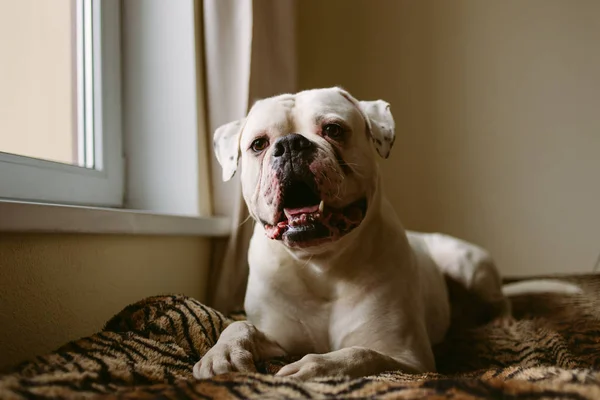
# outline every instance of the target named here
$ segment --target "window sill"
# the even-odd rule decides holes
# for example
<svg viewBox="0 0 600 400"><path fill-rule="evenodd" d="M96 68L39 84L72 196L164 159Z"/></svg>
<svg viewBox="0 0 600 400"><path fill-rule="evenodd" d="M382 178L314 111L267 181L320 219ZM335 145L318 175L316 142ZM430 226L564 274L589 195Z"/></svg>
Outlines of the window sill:
<svg viewBox="0 0 600 400"><path fill-rule="evenodd" d="M224 237L230 235L230 222L228 218L220 217L197 217L160 214L141 211L103 208L36 203L4 200L0 200L0 232L31 232L64 233L119 234L185 236Z"/></svg>

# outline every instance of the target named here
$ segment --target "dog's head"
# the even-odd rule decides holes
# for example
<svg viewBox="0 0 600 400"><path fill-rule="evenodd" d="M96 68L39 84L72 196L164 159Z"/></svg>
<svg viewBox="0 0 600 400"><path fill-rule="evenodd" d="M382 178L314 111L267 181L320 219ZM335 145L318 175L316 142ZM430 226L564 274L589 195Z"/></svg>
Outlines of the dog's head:
<svg viewBox="0 0 600 400"><path fill-rule="evenodd" d="M251 109L246 118L222 126L215 131L214 143L216 155L223 169L223 180L228 180L234 175L240 162L243 194L251 215L264 226L267 236L293 248L305 248L337 240L357 227L364 218L377 185L377 169L374 152L387 159L394 141L394 123L388 103L381 101L358 101L345 91L338 88L327 88L300 92L294 95L286 94L258 101Z"/></svg>

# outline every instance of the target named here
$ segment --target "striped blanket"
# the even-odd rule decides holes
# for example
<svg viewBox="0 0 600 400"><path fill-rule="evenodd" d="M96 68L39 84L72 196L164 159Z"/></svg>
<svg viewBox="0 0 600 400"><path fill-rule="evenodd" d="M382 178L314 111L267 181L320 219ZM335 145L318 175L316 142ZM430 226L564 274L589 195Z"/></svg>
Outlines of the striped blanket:
<svg viewBox="0 0 600 400"><path fill-rule="evenodd" d="M539 294L514 297L513 302L513 317L496 320L471 328L453 326L444 343L435 349L438 373L412 375L397 371L352 380L324 377L307 383L272 376L287 360L271 360L258 366L260 373L223 375L209 380L197 381L192 378L192 367L215 342L221 331L239 315L227 317L191 298L183 296L160 296L149 298L128 306L109 321L101 332L69 343L56 351L20 365L0 377L0 399L38 398L121 398L125 399L166 398L210 399L215 398L254 399L287 398L349 399L372 398L443 398L464 399L487 398L545 398L600 399L600 275L567 278L582 287L585 293L574 295Z"/></svg>

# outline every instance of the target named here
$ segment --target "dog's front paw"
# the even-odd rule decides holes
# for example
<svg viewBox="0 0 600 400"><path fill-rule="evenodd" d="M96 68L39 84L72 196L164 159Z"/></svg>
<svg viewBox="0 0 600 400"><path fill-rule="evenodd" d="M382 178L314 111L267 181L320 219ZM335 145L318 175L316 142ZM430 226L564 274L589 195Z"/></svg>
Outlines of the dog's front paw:
<svg viewBox="0 0 600 400"><path fill-rule="evenodd" d="M321 354L308 354L298 361L287 365L282 368L277 372L276 376L290 377L302 380L307 380L318 377L334 375L338 375L336 369L332 367L330 360L328 360L326 356Z"/></svg>
<svg viewBox="0 0 600 400"><path fill-rule="evenodd" d="M206 379L214 376L231 372L256 372L256 369L252 353L242 347L228 344L217 344L207 352L201 360L196 363L193 369L193 376L197 379Z"/></svg>

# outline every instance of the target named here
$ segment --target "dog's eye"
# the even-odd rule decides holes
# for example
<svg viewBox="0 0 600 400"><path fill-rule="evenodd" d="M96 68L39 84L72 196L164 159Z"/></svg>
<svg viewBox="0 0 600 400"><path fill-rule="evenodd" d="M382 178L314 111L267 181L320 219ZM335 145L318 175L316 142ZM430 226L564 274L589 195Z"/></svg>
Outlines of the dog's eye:
<svg viewBox="0 0 600 400"><path fill-rule="evenodd" d="M323 134L333 139L337 139L341 138L344 132L343 128L340 125L336 124L328 124L323 127Z"/></svg>
<svg viewBox="0 0 600 400"><path fill-rule="evenodd" d="M268 147L269 143L268 139L264 138L258 138L252 142L251 147L252 150L257 153L261 152L264 150Z"/></svg>

